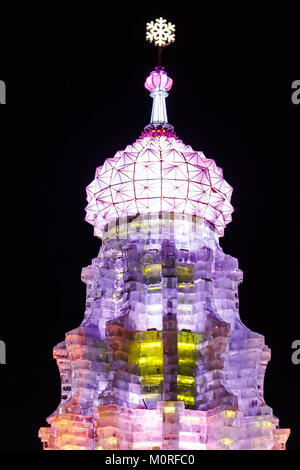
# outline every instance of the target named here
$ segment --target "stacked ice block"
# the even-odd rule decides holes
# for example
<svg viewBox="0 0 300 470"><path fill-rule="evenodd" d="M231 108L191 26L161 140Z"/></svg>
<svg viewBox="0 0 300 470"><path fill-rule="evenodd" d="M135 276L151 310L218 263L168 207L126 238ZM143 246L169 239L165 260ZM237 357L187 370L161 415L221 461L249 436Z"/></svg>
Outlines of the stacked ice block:
<svg viewBox="0 0 300 470"><path fill-rule="evenodd" d="M57 410L48 419L50 427L39 430L46 449L261 449L284 448L289 430L278 430L278 421L263 400L263 377L270 354L262 336L249 330L242 324L239 316L237 289L243 277L236 259L224 254L219 244L217 232L213 225L200 218L181 214L149 214L143 216L125 217L107 225L99 255L88 268L84 268L82 277L87 286L87 298L85 318L81 326L66 335L66 340L54 349L62 380L62 400Z"/></svg>

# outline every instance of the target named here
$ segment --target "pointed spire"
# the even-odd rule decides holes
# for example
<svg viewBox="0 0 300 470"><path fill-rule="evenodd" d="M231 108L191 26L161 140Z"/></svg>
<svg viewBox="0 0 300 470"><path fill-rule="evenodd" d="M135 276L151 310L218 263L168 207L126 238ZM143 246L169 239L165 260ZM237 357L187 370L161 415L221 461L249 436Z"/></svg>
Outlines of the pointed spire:
<svg viewBox="0 0 300 470"><path fill-rule="evenodd" d="M150 124L145 128L162 126L162 127L170 129L174 127L168 124L166 105L166 101L165 100L168 95L168 92L171 88L173 83L172 79L168 76L163 67L156 67L154 71L152 71L146 80L144 85L147 90L150 91L150 95L153 99L152 111L151 116Z"/></svg>
<svg viewBox="0 0 300 470"><path fill-rule="evenodd" d="M146 24L146 39L158 47L158 66L151 72L144 85L147 90L150 91L150 95L153 99L153 103L150 123L145 129L161 127L170 130L175 129L168 122L166 106L166 102L165 100L168 95L168 92L171 88L173 83L172 79L168 76L161 64L162 49L175 41L175 26L161 17Z"/></svg>

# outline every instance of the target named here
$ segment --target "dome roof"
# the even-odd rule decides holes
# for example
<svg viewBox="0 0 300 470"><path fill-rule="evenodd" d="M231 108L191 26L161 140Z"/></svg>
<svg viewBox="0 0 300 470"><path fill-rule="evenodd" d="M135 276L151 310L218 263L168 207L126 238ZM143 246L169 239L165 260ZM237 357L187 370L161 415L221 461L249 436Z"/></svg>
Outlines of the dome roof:
<svg viewBox="0 0 300 470"><path fill-rule="evenodd" d="M233 208L230 203L232 189L224 179L222 169L218 168L213 160L206 158L202 152L195 151L176 137L174 132L169 133L162 128L144 133L134 144L128 145L124 151L117 152L113 158L106 159L103 165L96 169L95 178L87 188L87 195L86 220L93 225L95 235L101 237L103 228L109 222L123 216L160 212L179 213L200 216L215 226L219 235L223 236L225 227L231 220L231 215Z"/></svg>

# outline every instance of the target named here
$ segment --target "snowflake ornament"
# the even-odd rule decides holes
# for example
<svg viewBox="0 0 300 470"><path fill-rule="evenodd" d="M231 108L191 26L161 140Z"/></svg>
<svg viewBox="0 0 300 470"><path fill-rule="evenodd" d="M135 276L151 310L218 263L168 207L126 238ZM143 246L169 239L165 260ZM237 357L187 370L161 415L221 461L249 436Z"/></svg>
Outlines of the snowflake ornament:
<svg viewBox="0 0 300 470"><path fill-rule="evenodd" d="M152 21L146 25L146 39L150 42L154 42L154 44L160 47L166 46L175 41L175 26L161 17L157 19L156 18L155 22Z"/></svg>

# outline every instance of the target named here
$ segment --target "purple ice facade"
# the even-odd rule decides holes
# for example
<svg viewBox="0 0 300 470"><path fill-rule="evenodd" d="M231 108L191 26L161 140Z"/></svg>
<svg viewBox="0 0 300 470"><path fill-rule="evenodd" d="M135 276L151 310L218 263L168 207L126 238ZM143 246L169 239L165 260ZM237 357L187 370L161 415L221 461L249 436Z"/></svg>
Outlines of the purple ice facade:
<svg viewBox="0 0 300 470"><path fill-rule="evenodd" d="M200 218L177 213L151 213L143 216L125 217L107 225L99 255L89 267L83 269L82 278L87 287L87 295L85 316L81 326L66 335L66 341L58 345L54 351L61 373L63 396L58 409L47 419L52 428L43 428L40 432L46 448L129 449L261 449L284 448L289 431L280 429L270 407L266 405L263 396L263 385L265 370L271 354L262 335L250 331L240 320L238 301L238 286L242 279L242 273L235 258L224 254L219 244L218 232L212 224ZM75 424L89 427L83 438L76 430Z"/></svg>

